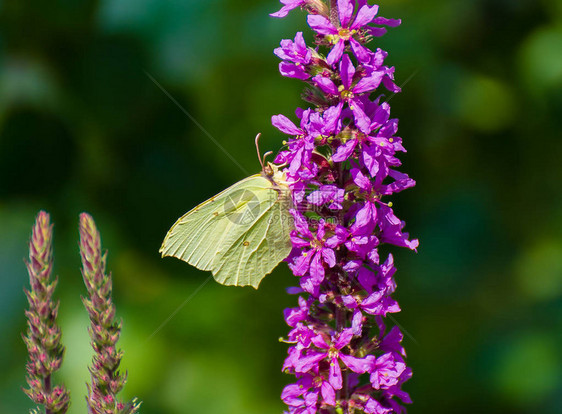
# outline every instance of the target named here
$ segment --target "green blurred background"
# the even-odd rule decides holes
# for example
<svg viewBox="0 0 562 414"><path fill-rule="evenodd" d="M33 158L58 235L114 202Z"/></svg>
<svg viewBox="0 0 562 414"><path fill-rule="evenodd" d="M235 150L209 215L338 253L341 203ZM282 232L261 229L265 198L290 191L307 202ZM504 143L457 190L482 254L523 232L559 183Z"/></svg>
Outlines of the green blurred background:
<svg viewBox="0 0 562 414"><path fill-rule="evenodd" d="M279 149L284 137L270 125L271 114L291 115L300 102L301 83L280 77L272 48L305 27L304 14L296 11L282 21L267 16L280 7L275 0L75 0L37 1L1 0L0 5L0 357L0 413L26 412L32 406L22 392L26 354L20 334L25 328L23 287L28 284L24 264L31 225L39 209L49 210L55 223L55 271L59 275L60 321L67 353L59 378L72 390L72 413L83 413L90 352L86 330L88 321L79 296L85 292L79 271L77 214L89 211L98 223L114 277L114 297L124 324L121 343L129 379L124 394L144 400L142 413L273 414L283 410L278 394L290 377L279 372L288 347L277 340L287 332L281 310L296 303L283 289L296 283L283 263L258 289L223 287L212 281L203 287L170 322L150 338L159 325L205 281L208 275L177 260L159 258L158 247L171 224L194 205L246 176L145 74L149 72L250 174L259 170L252 138L262 131L262 151ZM411 234L422 242L418 253L397 251L397 296L404 310L396 318L409 334L405 342L415 377L405 386L415 400L410 413L562 413L562 0L381 0L381 15L403 19L403 25L370 45L387 49L399 84L416 74L391 102L408 151L402 168L418 181L417 187L395 197L396 208Z"/></svg>

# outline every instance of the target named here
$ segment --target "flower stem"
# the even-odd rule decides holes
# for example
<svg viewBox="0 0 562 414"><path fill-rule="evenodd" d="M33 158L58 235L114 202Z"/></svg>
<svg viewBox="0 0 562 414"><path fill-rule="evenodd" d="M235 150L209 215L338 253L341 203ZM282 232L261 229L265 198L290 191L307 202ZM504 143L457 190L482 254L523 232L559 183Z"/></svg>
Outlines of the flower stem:
<svg viewBox="0 0 562 414"><path fill-rule="evenodd" d="M49 373L44 379L44 388L46 393L49 394L51 393L51 376ZM55 414L49 407L45 407L45 414Z"/></svg>
<svg viewBox="0 0 562 414"><path fill-rule="evenodd" d="M345 328L346 322L346 312L344 309L337 307L335 311L336 331L341 332ZM347 381L348 373L346 370L342 370L342 387L337 393L338 400L344 399L348 399Z"/></svg>
<svg viewBox="0 0 562 414"><path fill-rule="evenodd" d="M338 27L340 23L339 20L337 5L337 0L330 0L330 20L332 24L336 27Z"/></svg>

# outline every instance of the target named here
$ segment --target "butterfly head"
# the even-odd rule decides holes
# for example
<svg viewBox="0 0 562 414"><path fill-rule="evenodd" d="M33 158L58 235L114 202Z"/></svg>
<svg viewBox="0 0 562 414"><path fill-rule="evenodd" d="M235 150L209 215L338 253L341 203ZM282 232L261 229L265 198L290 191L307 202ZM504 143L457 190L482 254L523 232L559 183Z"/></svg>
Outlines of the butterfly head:
<svg viewBox="0 0 562 414"><path fill-rule="evenodd" d="M285 165L277 165L270 162L266 162L268 163L263 167L262 174L276 185L285 187L288 186L289 182L287 179L286 171L282 169Z"/></svg>

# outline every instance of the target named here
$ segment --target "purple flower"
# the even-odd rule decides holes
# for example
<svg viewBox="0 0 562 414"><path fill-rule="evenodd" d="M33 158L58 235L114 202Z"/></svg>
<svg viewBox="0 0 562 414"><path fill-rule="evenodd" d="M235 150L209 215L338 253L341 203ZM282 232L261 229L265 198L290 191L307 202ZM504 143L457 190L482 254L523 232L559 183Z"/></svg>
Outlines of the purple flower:
<svg viewBox="0 0 562 414"><path fill-rule="evenodd" d="M342 130L341 112L344 104L340 102L338 105L330 107L321 113L317 112L313 113L310 118L310 130L314 132L317 136L328 137L338 134Z"/></svg>
<svg viewBox="0 0 562 414"><path fill-rule="evenodd" d="M291 308L285 309L284 313L285 319L288 325L292 327L296 327L298 323L307 320L309 316L310 301L306 301L302 296L298 298L299 306L298 308Z"/></svg>
<svg viewBox="0 0 562 414"><path fill-rule="evenodd" d="M372 234L377 222L377 218L378 214L376 205L379 201L380 195L374 187L372 183L359 169L355 168L351 170L351 174L355 183L359 188L364 202L355 215L355 222L351 229L356 232L362 232L365 234Z"/></svg>
<svg viewBox="0 0 562 414"><path fill-rule="evenodd" d="M395 180L387 185L381 187L382 194L387 195L399 192L405 189L415 186L415 181L406 174L390 169L389 170L387 175Z"/></svg>
<svg viewBox="0 0 562 414"><path fill-rule="evenodd" d="M345 191L341 189L334 185L323 185L308 195L307 200L312 205L321 206L328 203L328 208L334 210L340 210L343 208L342 205L344 199L344 195Z"/></svg>
<svg viewBox="0 0 562 414"><path fill-rule="evenodd" d="M329 405L335 406L336 402L335 397L335 390L323 374L304 374L298 379L297 383L288 385L283 389L282 398L287 405L296 407L303 406L316 409L319 395L321 395L324 402ZM316 410L312 412L316 413Z"/></svg>
<svg viewBox="0 0 562 414"><path fill-rule="evenodd" d="M417 248L420 242L416 239L409 241L409 233L402 233L402 230L406 223L397 218L390 207L383 205L380 206L381 214L380 226L381 228L381 241L403 247L406 247L417 252Z"/></svg>
<svg viewBox="0 0 562 414"><path fill-rule="evenodd" d="M319 361L326 360L329 364L329 382L332 387L337 390L342 389L342 376L341 372L340 361L352 371L360 374L369 371L372 367L372 358L367 357L363 358L359 358L343 353L342 349L348 345L353 337L352 329L344 329L342 332L332 336L328 339L320 334L311 339L313 343L319 350L310 349L295 365L295 372L305 373L311 370L317 369Z"/></svg>
<svg viewBox="0 0 562 414"><path fill-rule="evenodd" d="M383 406L379 401L373 398L368 398L368 399L363 406L363 410L368 414L388 414L392 413L392 408Z"/></svg>
<svg viewBox="0 0 562 414"><path fill-rule="evenodd" d="M333 156L333 160L337 162L343 162L349 159L357 158L368 170L371 176L377 178L376 185L380 187L384 179L390 172L390 167L400 166L401 164L399 159L394 156L397 151L405 151L400 137L395 136L397 129L397 120L393 119L389 120L389 109L388 104L376 105L364 105L364 100L360 99L362 107L366 110L366 117L372 121L367 128L368 133L354 131L350 137L346 138L342 145L338 146ZM354 155L359 149L359 156ZM408 176L399 176L402 179ZM412 179L412 185L415 184Z"/></svg>
<svg viewBox="0 0 562 414"><path fill-rule="evenodd" d="M341 27L335 27L327 17L319 15L309 15L307 20L310 27L319 34L325 36L334 46L327 58L328 64L333 65L339 61L343 54L346 44L349 44L359 62L365 63L369 61L372 54L370 50L360 43L367 42L363 33L364 30L373 36L382 36L387 30L383 28L375 28L366 25L372 23L392 26L396 26L401 23L395 20L380 18L375 18L378 12L378 6L375 5L371 7L364 3L355 16L353 17L355 2L354 0L338 0L338 13ZM362 42L356 40L354 36L359 36Z"/></svg>
<svg viewBox="0 0 562 414"><path fill-rule="evenodd" d="M283 76L305 80L311 76L307 71L306 66L310 64L312 57L312 52L308 49L304 40L302 32L298 32L295 37L294 41L287 39L282 40L280 44L282 46L275 49L274 53L284 61L279 64L280 71Z"/></svg>
<svg viewBox="0 0 562 414"><path fill-rule="evenodd" d="M376 71L354 83L354 78L356 70L348 55L344 55L339 66L339 72L341 76L342 86L338 87L330 78L320 75L315 76L313 80L318 87L324 92L331 95L338 96L343 102L347 102L355 118L355 123L360 130L367 133L370 127L371 121L365 113L362 107L362 102L358 100L356 95L371 91L377 88L381 82L384 75L383 71Z"/></svg>
<svg viewBox="0 0 562 414"><path fill-rule="evenodd" d="M296 127L295 124L283 115L277 115L272 117L272 124L282 132L296 137L288 141L289 150L280 153L276 158L275 162L283 164L289 164L289 171L292 176L298 176L305 179L310 178L315 176L317 172L317 166L311 162L312 151L314 150L314 145L315 135L309 133L308 128L311 110L307 110L302 113L301 118L300 128Z"/></svg>
<svg viewBox="0 0 562 414"><path fill-rule="evenodd" d="M280 47L275 49L274 52L279 58L304 65L306 65L310 63L312 55L310 50L307 47L302 32L298 32L295 37L295 40L285 39L280 42Z"/></svg>
<svg viewBox="0 0 562 414"><path fill-rule="evenodd" d="M379 257L377 248L379 244L378 238L371 232L367 232L362 228L358 226L352 226L348 233L345 245L348 250L355 253L360 260L369 260L374 263L378 263Z"/></svg>
<svg viewBox="0 0 562 414"><path fill-rule="evenodd" d="M289 170L291 175L307 179L315 176L318 170L316 165L312 164L312 153L316 139L326 138L336 134L341 130L341 123L340 116L342 108L342 104L329 108L322 113L314 112L309 109L304 111L300 110L295 111L300 119L300 127L297 127L293 122L283 115L276 115L272 117L272 124L282 132L295 137L288 141L288 151L283 151L276 157L275 162L283 164L290 163Z"/></svg>
<svg viewBox="0 0 562 414"><path fill-rule="evenodd" d="M326 231L327 225L323 220L319 222L316 234L311 231L304 217L294 210L292 211L295 221L295 226L296 230L291 234L291 240L295 248L301 249L301 253L290 266L294 274L298 276L304 276L301 280L301 286L306 291L317 296L320 283L324 280L325 272L325 265L331 268L336 265L336 259L334 250L341 242L337 236L326 238Z"/></svg>
<svg viewBox="0 0 562 414"><path fill-rule="evenodd" d="M401 311L401 310L396 300L391 297L381 290L376 292L371 293L368 297L359 304L360 309L364 310L367 313L373 315L380 315L386 317L388 313L396 313Z"/></svg>
<svg viewBox="0 0 562 414"><path fill-rule="evenodd" d="M383 352L392 352L405 357L406 353L404 348L401 343L403 339L403 335L398 326L393 326L389 332L383 338L379 346ZM381 332L381 336L384 330L384 328Z"/></svg>
<svg viewBox="0 0 562 414"><path fill-rule="evenodd" d="M403 361L400 356L394 353L387 353L377 358L370 374L370 380L374 389L389 388L398 384L401 376L406 370L406 365Z"/></svg>
<svg viewBox="0 0 562 414"><path fill-rule="evenodd" d="M385 316L389 313L397 313L401 310L396 300L387 295L384 290L380 290L371 293L367 298L359 301L352 296L345 297L344 301L349 309L355 309L354 316L359 315L363 312L373 315L380 316Z"/></svg>

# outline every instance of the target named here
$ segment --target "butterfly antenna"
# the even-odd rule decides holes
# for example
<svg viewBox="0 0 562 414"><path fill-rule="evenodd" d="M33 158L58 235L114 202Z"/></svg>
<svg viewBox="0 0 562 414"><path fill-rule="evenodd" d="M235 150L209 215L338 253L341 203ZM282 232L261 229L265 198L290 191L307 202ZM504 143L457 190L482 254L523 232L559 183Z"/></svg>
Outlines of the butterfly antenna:
<svg viewBox="0 0 562 414"><path fill-rule="evenodd" d="M272 152L274 151L270 151L266 152L263 156L262 167L262 169L264 164L265 166L265 161L268 156L274 153Z"/></svg>
<svg viewBox="0 0 562 414"><path fill-rule="evenodd" d="M261 136L261 133L258 133L255 139L255 142L258 158L262 168L262 172L264 169L264 160L262 160L261 153L259 147L259 140Z"/></svg>

